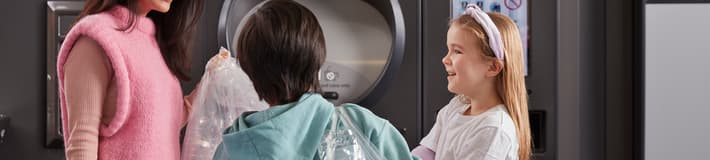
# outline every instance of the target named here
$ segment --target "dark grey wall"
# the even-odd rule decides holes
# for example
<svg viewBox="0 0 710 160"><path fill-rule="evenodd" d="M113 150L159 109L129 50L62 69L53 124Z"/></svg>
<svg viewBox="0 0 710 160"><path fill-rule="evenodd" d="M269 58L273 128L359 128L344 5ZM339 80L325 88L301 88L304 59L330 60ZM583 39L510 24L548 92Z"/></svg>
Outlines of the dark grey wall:
<svg viewBox="0 0 710 160"><path fill-rule="evenodd" d="M581 144L580 127L580 123L578 118L580 113L579 108L580 103L579 82L579 67L577 65L579 62L579 42L578 38L581 31L579 23L576 19L581 16L578 12L579 8L579 0L559 0L559 10L560 14L557 21L559 46L557 46L558 50L558 74L557 78L558 84L558 119L561 119L558 123L558 139L559 150L558 159L570 159L581 160L581 148L578 146Z"/></svg>
<svg viewBox="0 0 710 160"><path fill-rule="evenodd" d="M579 63L577 64L579 68L579 81L580 110L580 127L582 150L581 155L582 159L591 160L603 159L606 150L604 150L605 136L605 96L605 72L606 54L601 54L606 52L605 8L605 1L581 0L579 9L580 17L578 18L581 32L578 41L580 43L579 54Z"/></svg>
<svg viewBox="0 0 710 160"><path fill-rule="evenodd" d="M631 102L632 40L631 24L632 10L631 1L560 0L558 7L559 14L558 19L558 73L557 77L558 85L558 135L559 147L557 159L575 159L586 160L607 159L611 160L631 159L631 133L632 125Z"/></svg>
<svg viewBox="0 0 710 160"><path fill-rule="evenodd" d="M632 39L633 1L629 0L622 1L614 0L607 0L606 3L606 68L606 88L606 103L605 128L606 132L605 149L606 155L605 159L610 160L630 160L637 157L632 157L632 127L633 108L632 101L632 88L633 84L632 77L632 58L633 50Z"/></svg>
<svg viewBox="0 0 710 160"><path fill-rule="evenodd" d="M600 113L604 110L603 102L604 98L603 93L604 89L603 82L598 80L603 79L605 42L603 44L604 28L604 9L599 7L604 5L604 1L579 0L559 1L558 35L559 39L558 51L558 106L559 142L558 159L601 159L605 151L601 149L603 142L603 135L604 129L601 125L605 122Z"/></svg>
<svg viewBox="0 0 710 160"><path fill-rule="evenodd" d="M21 1L3 1L0 7L0 18L4 22L0 26L0 76L0 112L10 116L11 120L5 143L0 143L0 159L18 160L27 159L63 159L63 150L49 149L44 149L45 99L45 46L46 0L23 0Z"/></svg>

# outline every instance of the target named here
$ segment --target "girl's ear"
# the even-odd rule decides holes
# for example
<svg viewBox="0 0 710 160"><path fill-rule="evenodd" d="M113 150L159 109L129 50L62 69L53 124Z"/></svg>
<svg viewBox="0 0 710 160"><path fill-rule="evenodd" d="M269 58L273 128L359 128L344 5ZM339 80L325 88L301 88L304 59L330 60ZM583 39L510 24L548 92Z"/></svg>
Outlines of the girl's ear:
<svg viewBox="0 0 710 160"><path fill-rule="evenodd" d="M494 77L498 75L502 70L504 66L503 61L496 59L489 61L489 67L486 73L486 77Z"/></svg>

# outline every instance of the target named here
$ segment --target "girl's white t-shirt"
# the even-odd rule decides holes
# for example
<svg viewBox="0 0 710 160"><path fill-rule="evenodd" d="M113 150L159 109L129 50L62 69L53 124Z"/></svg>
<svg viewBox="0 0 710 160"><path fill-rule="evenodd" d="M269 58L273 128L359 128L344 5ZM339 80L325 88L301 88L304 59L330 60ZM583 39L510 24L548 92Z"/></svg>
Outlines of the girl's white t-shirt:
<svg viewBox="0 0 710 160"><path fill-rule="evenodd" d="M516 128L504 105L500 104L478 115L471 116L462 114L471 106L458 100L455 96L444 108L439 111L435 124L427 136L422 139L421 144L435 152L435 159L440 160L518 160L518 144Z"/></svg>

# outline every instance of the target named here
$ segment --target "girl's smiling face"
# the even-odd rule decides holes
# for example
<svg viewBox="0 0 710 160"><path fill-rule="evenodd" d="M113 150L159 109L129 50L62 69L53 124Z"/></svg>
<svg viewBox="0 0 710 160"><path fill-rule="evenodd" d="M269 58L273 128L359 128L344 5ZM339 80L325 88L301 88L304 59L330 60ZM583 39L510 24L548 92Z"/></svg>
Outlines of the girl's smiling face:
<svg viewBox="0 0 710 160"><path fill-rule="evenodd" d="M470 31L466 30L457 24L452 24L447 33L447 41L446 43L448 50L447 54L442 60L447 73L448 86L447 87L450 92L458 94L462 94L473 98L479 90L487 85L493 85L488 82L490 79L494 78L496 74L490 74L491 65L493 65L493 61L485 59L480 43L473 35L475 35Z"/></svg>

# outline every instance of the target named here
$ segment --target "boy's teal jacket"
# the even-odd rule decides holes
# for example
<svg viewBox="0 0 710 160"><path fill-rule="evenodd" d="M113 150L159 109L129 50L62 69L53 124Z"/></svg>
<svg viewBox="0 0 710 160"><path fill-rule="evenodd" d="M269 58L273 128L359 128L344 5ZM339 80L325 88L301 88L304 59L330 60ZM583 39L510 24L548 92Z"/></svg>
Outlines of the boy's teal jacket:
<svg viewBox="0 0 710 160"><path fill-rule="evenodd" d="M260 160L309 160L318 159L317 149L320 145L322 137L328 128L332 114L335 110L334 105L318 94L306 93L296 102L272 107L264 111L245 113L238 118L231 127L227 129L223 135L224 143L218 147L215 159L221 159L225 157L229 159ZM415 159L410 153L405 140L395 128L387 121L375 115L367 109L354 104L343 104L344 108L355 124L361 129L364 136L368 138L384 158L391 160L400 160Z"/></svg>

